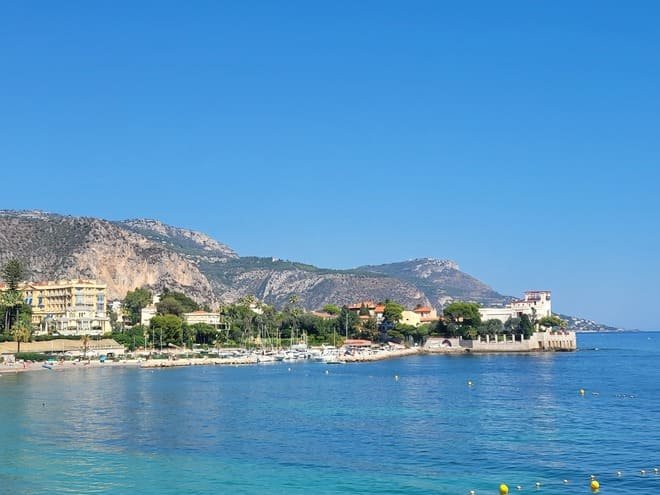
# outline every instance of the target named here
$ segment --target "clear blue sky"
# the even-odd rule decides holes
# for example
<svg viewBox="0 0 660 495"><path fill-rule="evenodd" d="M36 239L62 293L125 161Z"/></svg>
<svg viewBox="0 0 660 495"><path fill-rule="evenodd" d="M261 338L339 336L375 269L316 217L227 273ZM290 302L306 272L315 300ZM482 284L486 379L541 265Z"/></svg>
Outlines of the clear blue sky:
<svg viewBox="0 0 660 495"><path fill-rule="evenodd" d="M403 2L334 0L326 2L17 1L0 3L0 208L32 209L113 219L148 217L208 233L244 255L276 256L336 268L430 256L455 259L462 268L505 294L517 295L528 288L553 289L555 310L627 327L657 329L660 279L660 3L637 1Z"/></svg>

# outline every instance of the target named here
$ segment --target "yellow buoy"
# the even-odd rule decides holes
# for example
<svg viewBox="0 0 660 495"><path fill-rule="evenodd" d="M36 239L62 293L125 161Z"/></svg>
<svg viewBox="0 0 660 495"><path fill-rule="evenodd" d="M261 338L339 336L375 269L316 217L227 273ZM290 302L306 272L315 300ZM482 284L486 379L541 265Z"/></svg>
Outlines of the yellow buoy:
<svg viewBox="0 0 660 495"><path fill-rule="evenodd" d="M586 395L585 394L585 390L581 388L579 391L579 394L582 396Z"/></svg>
<svg viewBox="0 0 660 495"><path fill-rule="evenodd" d="M598 481L596 480L592 480L590 484L590 487L592 491L598 491L600 487L600 485Z"/></svg>
<svg viewBox="0 0 660 495"><path fill-rule="evenodd" d="M509 493L509 489L507 485L503 483L499 486L499 491L501 495L506 495Z"/></svg>

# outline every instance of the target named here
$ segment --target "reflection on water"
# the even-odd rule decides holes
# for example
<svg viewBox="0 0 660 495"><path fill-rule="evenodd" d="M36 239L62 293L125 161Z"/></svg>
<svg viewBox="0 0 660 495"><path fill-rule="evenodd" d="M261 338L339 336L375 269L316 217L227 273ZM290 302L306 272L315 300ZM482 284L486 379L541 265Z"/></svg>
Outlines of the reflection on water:
<svg viewBox="0 0 660 495"><path fill-rule="evenodd" d="M330 367L320 364L193 368L162 370L116 369L89 369L4 376L0 379L0 434L4 444L0 458L0 481L10 493L218 493L401 493L405 494L491 492L503 481L529 487L542 480L545 494L566 493L562 479L579 481L596 472L610 493L658 494L660 476L639 477L639 469L660 464L660 398L658 380L659 339L639 343L640 335L615 336L580 336L581 347L592 338L597 351L549 354L462 356L419 356L401 360ZM577 394L580 387L588 391L583 398ZM626 474L619 479L613 474L619 469Z"/></svg>

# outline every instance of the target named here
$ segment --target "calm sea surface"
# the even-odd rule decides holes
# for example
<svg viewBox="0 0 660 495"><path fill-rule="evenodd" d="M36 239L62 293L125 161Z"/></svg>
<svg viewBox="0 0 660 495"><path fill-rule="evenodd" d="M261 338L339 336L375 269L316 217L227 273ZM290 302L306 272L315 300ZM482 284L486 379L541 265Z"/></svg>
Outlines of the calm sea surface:
<svg viewBox="0 0 660 495"><path fill-rule="evenodd" d="M521 493L566 494L589 493L589 475L598 475L602 494L660 494L660 477L652 470L660 465L660 333L579 334L579 352L525 355L425 356L373 363L330 366L316 363L263 365L248 367L199 367L168 370L94 369L7 375L0 377L0 492L17 494L108 493L173 494L177 493L296 494L434 494L498 493L499 483L506 482L513 493Z"/></svg>

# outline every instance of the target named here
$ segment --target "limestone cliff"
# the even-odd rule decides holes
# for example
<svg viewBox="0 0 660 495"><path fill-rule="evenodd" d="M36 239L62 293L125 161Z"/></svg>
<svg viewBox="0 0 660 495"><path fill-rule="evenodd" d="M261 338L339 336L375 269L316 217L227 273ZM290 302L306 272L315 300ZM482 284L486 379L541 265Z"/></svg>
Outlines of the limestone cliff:
<svg viewBox="0 0 660 495"><path fill-rule="evenodd" d="M215 297L210 283L197 267L182 255L141 235L104 220L72 217L35 212L0 212L0 259L4 261L11 257L17 257L25 261L30 271L30 280L48 280L68 278L93 278L108 284L108 298L123 298L128 290L144 286L159 290L165 287L184 291L199 300L214 301Z"/></svg>
<svg viewBox="0 0 660 495"><path fill-rule="evenodd" d="M0 211L0 262L11 257L24 259L31 270L31 280L67 278L94 278L107 284L109 298L123 298L126 292L137 287L148 287L157 291L166 287L184 292L199 301L214 305L221 302L231 302L249 294L278 307L285 305L292 293L296 295L301 306L308 309L317 309L327 303L342 304L363 300L396 300L409 307L429 303L439 308L450 300L461 298L485 303L504 302L508 299L461 271L455 263L445 260L426 259L347 270L330 270L294 262L270 258L240 257L230 248L204 234L167 225L155 220L131 220L115 222L92 218L81 218L38 212Z"/></svg>

